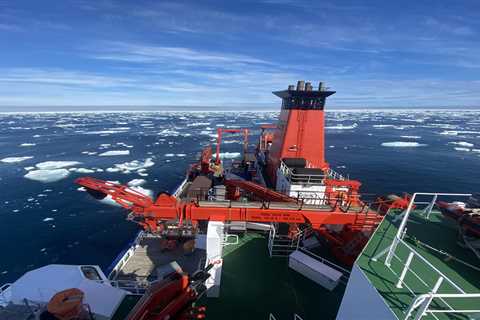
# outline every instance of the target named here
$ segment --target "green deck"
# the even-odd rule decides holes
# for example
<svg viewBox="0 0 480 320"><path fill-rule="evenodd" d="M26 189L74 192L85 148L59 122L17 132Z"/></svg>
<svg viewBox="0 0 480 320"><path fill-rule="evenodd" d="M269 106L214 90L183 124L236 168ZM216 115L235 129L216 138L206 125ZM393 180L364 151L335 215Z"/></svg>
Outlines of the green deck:
<svg viewBox="0 0 480 320"><path fill-rule="evenodd" d="M279 320L293 319L294 312L304 319L334 319L338 310L345 287L340 284L332 293L289 268L287 258L270 258L268 254L267 241L265 236L254 233L249 233L241 237L238 245L231 245L224 248L224 260L220 298L202 298L197 304L207 306L207 319L257 319L268 320L270 312Z"/></svg>
<svg viewBox="0 0 480 320"><path fill-rule="evenodd" d="M419 258L415 256L410 267L427 285L423 283L411 272L407 272L404 283L407 284L402 288L396 288L398 277L401 273L409 251L403 244L399 244L390 269L384 265L385 255L380 258L376 262L371 259L388 246L394 237L401 219L394 220L397 213L392 212L386 217L373 236L362 254L357 260L357 264L382 296L384 300L399 319L405 319L405 314L413 300L413 294L408 290L407 286L417 295L427 293L432 289L440 274L433 270ZM457 228L455 222L443 217L441 213L433 211L428 221L418 212L412 212L408 221L405 241L432 264L441 272L467 293L480 293L480 272L459 262L448 255L441 254L424 245L424 244L441 250L456 258L480 268L480 262L471 251L460 247L457 243ZM479 299L468 298L470 299L447 298L446 302L454 308L471 309L480 309ZM459 293L456 289L445 280L437 293ZM465 314L457 315L435 314L440 319L469 319ZM437 299L431 304L436 308L446 308L445 304ZM423 319L435 319L431 314L426 314ZM480 319L480 315L470 314L471 319Z"/></svg>

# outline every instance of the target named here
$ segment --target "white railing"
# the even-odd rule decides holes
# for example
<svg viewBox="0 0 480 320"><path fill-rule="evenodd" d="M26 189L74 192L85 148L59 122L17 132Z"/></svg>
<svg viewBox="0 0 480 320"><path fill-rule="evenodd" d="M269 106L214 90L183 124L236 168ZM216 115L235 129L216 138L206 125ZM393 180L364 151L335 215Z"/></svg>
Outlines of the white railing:
<svg viewBox="0 0 480 320"><path fill-rule="evenodd" d="M431 292L426 294L421 295L416 298L411 305L407 313L406 319L411 318L415 320L421 319L425 314L431 314L434 318L439 319L435 314L453 314L451 315L460 314L480 314L480 305L478 302L480 294L439 294ZM462 300L471 299L474 298L477 302L471 303L477 307L472 309L458 308L453 307L444 300L449 299L457 299ZM431 306L435 301L435 305L442 305L442 308ZM451 300L450 303L454 304Z"/></svg>
<svg viewBox="0 0 480 320"><path fill-rule="evenodd" d="M395 236L388 250L388 253L385 260L385 264L388 265L391 263L392 256L396 249L398 242L402 240L404 236L406 229L406 225L410 214L415 204L421 204L414 201L417 196L431 196L433 197L431 201L425 209L424 213L427 219L429 219L430 214L437 200L438 196L451 196L470 197L472 194L447 193L414 193L410 201L407 209L403 215L403 218Z"/></svg>
<svg viewBox="0 0 480 320"><path fill-rule="evenodd" d="M303 318L298 315L299 314L294 313L293 318L293 320L303 320ZM275 316L271 313L269 315L269 320L277 320Z"/></svg>
<svg viewBox="0 0 480 320"><path fill-rule="evenodd" d="M9 283L4 283L0 288L0 306L4 306L7 305L10 300L10 297L6 295L8 294L9 295L11 294L10 290L8 290L11 286L13 284Z"/></svg>
<svg viewBox="0 0 480 320"><path fill-rule="evenodd" d="M303 234L303 230L293 239L285 235L279 235L274 224L272 224L269 233L268 244L268 248L270 257L286 257L292 252L298 249Z"/></svg>
<svg viewBox="0 0 480 320"><path fill-rule="evenodd" d="M426 205L422 212L424 218L428 220L439 196L471 197L471 194L437 193L415 193L412 197L407 208L403 214L399 216L402 220L392 243L371 259L377 262L382 256L386 255L384 264L398 279L396 283L396 288L405 288L412 296L412 302L409 307L404 313L406 319L420 319L427 314L431 314L434 318L439 319L434 315L437 313L449 313L453 314L464 313L475 313L480 311L475 309L458 309L450 305L445 298L468 299L476 298L476 304L472 304L480 307L480 293L467 293L458 285L432 264L404 240L407 229L406 228L409 216L415 205ZM420 266L436 279L436 283L428 283L427 279L423 278L418 274ZM415 202L416 196L430 196L433 198L428 202ZM441 309L431 307L432 301L435 299L443 304L443 308ZM424 286L424 293L418 294L418 286ZM443 285L443 290L449 293L439 292ZM416 267L411 266L414 261L416 263ZM414 276L408 279L407 275ZM406 281L411 278L414 281ZM416 286L415 290L411 287Z"/></svg>
<svg viewBox="0 0 480 320"><path fill-rule="evenodd" d="M330 168L328 168L327 174L329 177L330 178L336 180L345 180L345 177L341 174Z"/></svg>
<svg viewBox="0 0 480 320"><path fill-rule="evenodd" d="M140 282L142 281L124 280L111 280L107 281L101 280L96 280L97 283L105 284L121 289L128 291L132 294L140 295L144 294L150 285L150 282L146 281Z"/></svg>
<svg viewBox="0 0 480 320"><path fill-rule="evenodd" d="M188 180L186 177L182 182L177 188L176 190L172 195L173 197L178 198L181 194L183 192L184 188L188 181Z"/></svg>

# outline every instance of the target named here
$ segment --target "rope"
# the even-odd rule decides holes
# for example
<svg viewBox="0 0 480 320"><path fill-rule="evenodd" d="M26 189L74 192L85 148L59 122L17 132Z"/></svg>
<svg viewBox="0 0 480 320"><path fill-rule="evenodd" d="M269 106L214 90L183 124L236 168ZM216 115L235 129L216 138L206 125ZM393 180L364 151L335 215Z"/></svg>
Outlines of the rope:
<svg viewBox="0 0 480 320"><path fill-rule="evenodd" d="M454 256L449 253L439 249L433 247L419 240L414 237L408 237L416 244L420 245L424 247L440 254L446 256L446 257L445 261L454 260L460 263L477 271L480 271L480 267L475 266Z"/></svg>

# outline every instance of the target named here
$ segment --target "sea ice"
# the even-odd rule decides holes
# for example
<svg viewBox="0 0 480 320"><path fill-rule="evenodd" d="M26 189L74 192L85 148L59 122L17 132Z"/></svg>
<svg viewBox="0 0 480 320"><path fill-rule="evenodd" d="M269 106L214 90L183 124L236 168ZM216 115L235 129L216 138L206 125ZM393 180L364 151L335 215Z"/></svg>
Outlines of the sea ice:
<svg viewBox="0 0 480 320"><path fill-rule="evenodd" d="M357 123L354 123L350 125L345 125L341 124L334 126L329 126L325 127L325 129L338 130L350 130L354 129L358 126Z"/></svg>
<svg viewBox="0 0 480 320"><path fill-rule="evenodd" d="M24 177L28 179L46 183L58 181L67 177L70 173L67 169L56 169L46 170L40 169L42 170L37 170L29 171Z"/></svg>
<svg viewBox="0 0 480 320"><path fill-rule="evenodd" d="M153 166L155 164L152 159L153 158L148 158L144 161L134 160L130 162L127 162L119 164L115 164L114 167L108 168L105 170L108 172L120 172L120 171L125 174L127 174L131 172L131 171L135 171Z"/></svg>
<svg viewBox="0 0 480 320"><path fill-rule="evenodd" d="M146 183L146 180L142 179L134 179L130 181L126 184L130 187L137 187L142 185Z"/></svg>
<svg viewBox="0 0 480 320"><path fill-rule="evenodd" d="M98 155L101 156L121 156L128 155L130 154L130 150L110 150L112 151L107 151L100 154Z"/></svg>
<svg viewBox="0 0 480 320"><path fill-rule="evenodd" d="M475 145L473 144L468 142L462 141L458 141L460 142L449 142L448 144L458 145L464 147L472 147Z"/></svg>
<svg viewBox="0 0 480 320"><path fill-rule="evenodd" d="M82 163L75 161L44 161L46 162L37 163L36 166L38 169L45 170L49 170L60 169L77 165Z"/></svg>
<svg viewBox="0 0 480 320"><path fill-rule="evenodd" d="M68 170L79 173L94 173L95 171L95 170L84 168L72 168Z"/></svg>
<svg viewBox="0 0 480 320"><path fill-rule="evenodd" d="M9 157L1 159L0 161L6 163L16 163L21 162L26 160L31 159L34 157L32 156L25 156L23 157Z"/></svg>
<svg viewBox="0 0 480 320"><path fill-rule="evenodd" d="M242 155L238 152L223 152L221 153L220 154L220 158L229 159L238 158Z"/></svg>
<svg viewBox="0 0 480 320"><path fill-rule="evenodd" d="M400 141L397 141L393 142L385 142L381 144L382 146L387 147L419 147L426 146L426 144L421 144L417 142L408 142Z"/></svg>

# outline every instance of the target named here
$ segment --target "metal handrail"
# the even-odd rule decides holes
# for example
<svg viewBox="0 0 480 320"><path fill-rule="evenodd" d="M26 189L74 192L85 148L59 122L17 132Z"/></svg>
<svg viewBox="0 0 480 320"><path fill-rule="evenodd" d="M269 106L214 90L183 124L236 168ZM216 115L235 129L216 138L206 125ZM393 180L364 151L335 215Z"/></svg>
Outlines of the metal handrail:
<svg viewBox="0 0 480 320"><path fill-rule="evenodd" d="M417 320L422 318L425 314L430 313L442 313L446 314L451 313L455 314L462 313L480 313L480 309L457 309L453 308L444 301L444 298L458 298L462 299L475 298L480 298L480 293L476 294L465 294L467 293L457 294L428 293L417 296L415 300L412 302L411 306L406 315L405 320L409 318L418 307L419 309L415 314L413 319ZM430 306L434 298L438 298L444 302L450 309L429 309ZM480 305L480 299L478 305L476 306Z"/></svg>
<svg viewBox="0 0 480 320"><path fill-rule="evenodd" d="M454 313L465 312L480 312L480 311L456 310L451 307L443 298L453 297L457 298L480 297L480 294L473 293L467 293L459 286L438 269L405 241L404 239L407 230L406 227L409 216L413 209L414 205L422 204L427 205L423 210L424 217L428 220L439 196L471 197L471 194L449 193L414 193L410 200L408 207L403 214L403 217L397 232L390 245L371 259L376 262L381 256L386 255L384 265L397 276L399 276L396 286L400 289L403 285L409 290L412 295L416 295L404 281L407 272L412 272L418 279L418 276L409 268L413 258L419 259L436 273L439 277L436 283L431 290L428 285L424 281L420 281L431 291L418 296L412 301L404 319L409 319L415 310L420 307L419 311L415 315L414 319L419 319L428 312L432 313L439 312L449 312ZM427 310L433 298L437 298L450 308L447 311ZM445 279L450 286L454 288L459 293L451 294L436 293ZM408 257L405 263L395 254L399 245L405 246L408 250ZM400 276L392 270L391 265L393 257L398 259L403 266ZM431 202L415 202L416 196L432 196Z"/></svg>

